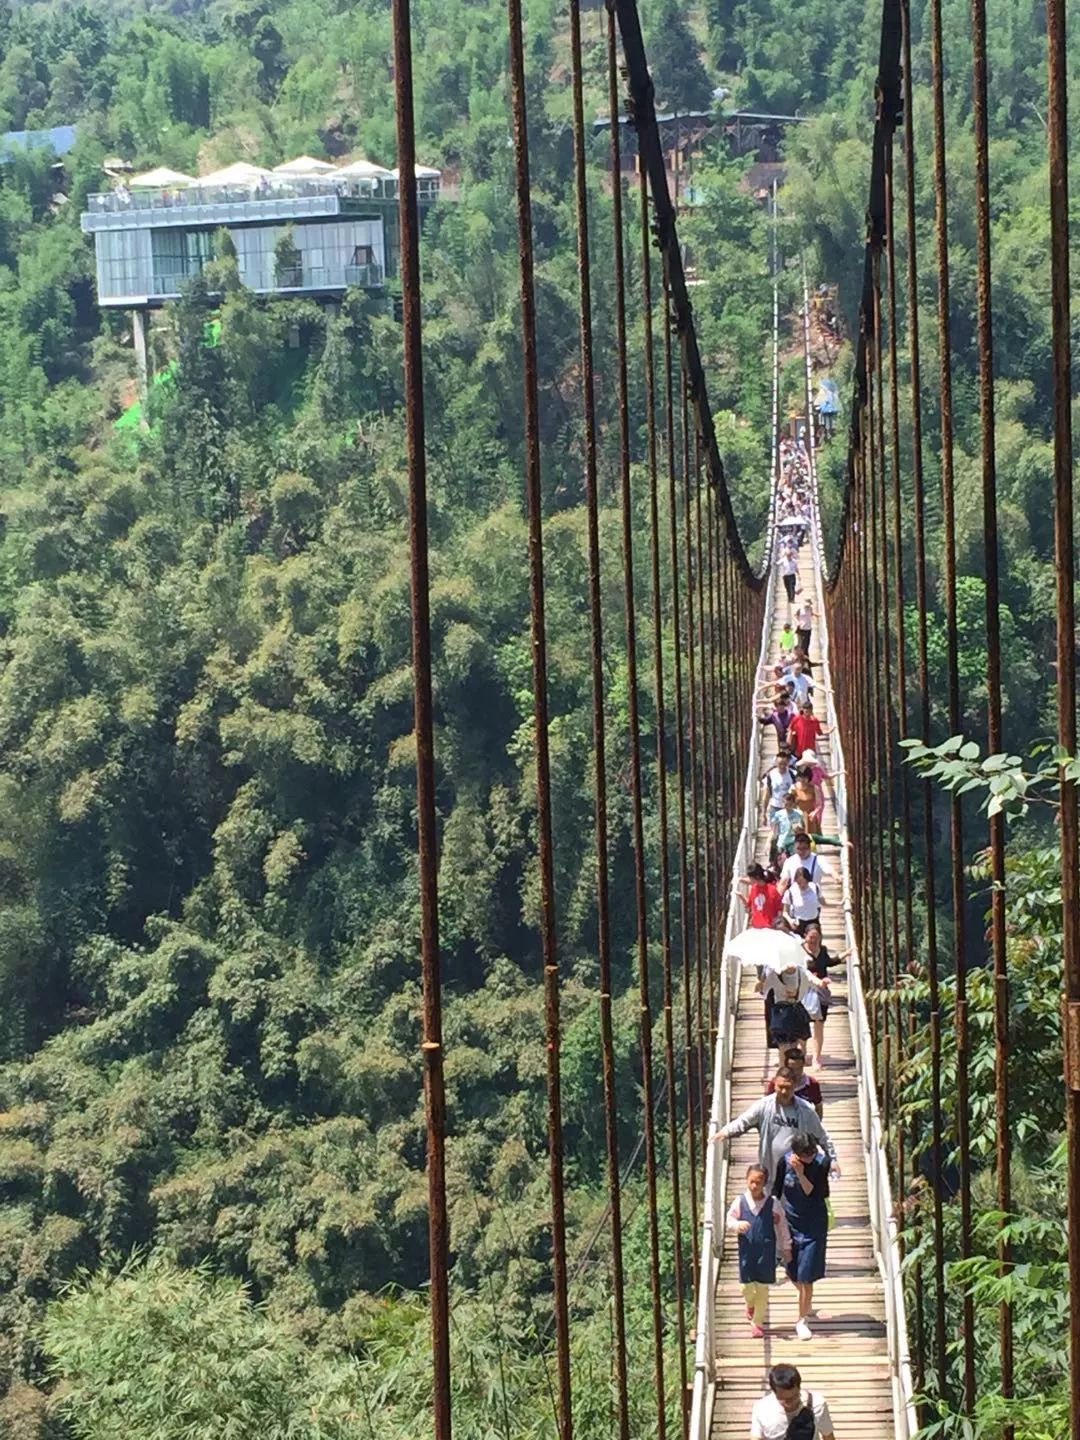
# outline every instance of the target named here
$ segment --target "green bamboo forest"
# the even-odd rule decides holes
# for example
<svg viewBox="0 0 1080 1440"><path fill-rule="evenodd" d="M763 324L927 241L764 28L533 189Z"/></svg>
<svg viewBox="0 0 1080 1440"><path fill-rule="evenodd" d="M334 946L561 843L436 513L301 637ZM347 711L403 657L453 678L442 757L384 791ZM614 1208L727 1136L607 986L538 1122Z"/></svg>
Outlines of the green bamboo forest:
<svg viewBox="0 0 1080 1440"><path fill-rule="evenodd" d="M98 304L93 237L79 229L114 159L188 174L304 156L397 165L390 0L146 0L0 2L0 132L75 127L64 154L15 146L0 157L0 1436L10 1440L428 1440L433 1431L402 317L387 295L353 287L327 307L311 297L260 296L223 231L211 259L154 316L140 404L130 310ZM417 156L454 184L424 215L422 264L455 1432L462 1440L557 1440L522 368L505 6L491 0L413 0ZM963 1295L974 1297L978 1396L972 1420L926 1376L925 1440L1060 1440L1069 1432L1065 1150L1061 1036L1062 905L1056 823L1050 224L1047 212L1046 28L1022 0L992 0L990 147L1005 725L1022 790L1009 793L1007 892L1013 1047L1013 1267L1003 1278L995 1260L993 982L981 940L990 903L983 785L974 773L965 799L971 1008L974 1256L956 1261L957 1200L945 1176L950 1386L957 1385ZM837 286L838 437L819 454L826 538L836 538L846 466L880 13L853 0L641 0L641 16L659 107L704 115L734 109L800 118L784 136L785 176L773 220L721 126L705 129L680 217L717 436L741 532L759 559L768 512L774 240L781 254L781 411L799 404L802 260L813 286ZM524 0L539 346L563 1092L576 1435L607 1440L613 1431L569 16L563 0ZM630 1160L642 1134L614 347L604 5L583 6L606 650L613 995L621 1153ZM965 736L986 748L987 654L979 449L972 81L969 65L947 72L960 665ZM918 302L924 335L931 734L949 737L933 267L923 265ZM649 1234L641 1164L628 1163L623 1185L631 1355L649 1348ZM891 1124L916 1127L930 1104L930 1031L913 1032ZM931 1184L898 1186L918 1242L908 1246L908 1280L929 1263ZM642 303L634 182L627 187L628 328L640 335ZM631 1364L631 1434L656 1436L656 1405L647 1364ZM1016 1337L1016 1399L997 1395L1002 1298L1012 1300ZM943 1008L953 995L948 864L937 858ZM917 893L906 998L925 1002L925 904ZM634 477L647 463L644 378L630 372ZM661 1174L666 1305L674 1306L670 1176ZM658 885L656 788L646 781L647 884ZM932 175L917 173L917 226L932 254ZM955 1036L943 1033L944 1110L955 1125ZM963 38L967 0L943 0L946 34ZM641 585L637 644L651 654L653 616ZM654 749L656 713L642 693L642 746ZM916 88L915 132L932 125L926 87ZM927 32L929 0L911 0L916 41ZM937 787L936 828L947 846L948 794ZM634 514L640 554L650 545L643 497ZM660 945L658 907L649 908L650 949Z"/></svg>

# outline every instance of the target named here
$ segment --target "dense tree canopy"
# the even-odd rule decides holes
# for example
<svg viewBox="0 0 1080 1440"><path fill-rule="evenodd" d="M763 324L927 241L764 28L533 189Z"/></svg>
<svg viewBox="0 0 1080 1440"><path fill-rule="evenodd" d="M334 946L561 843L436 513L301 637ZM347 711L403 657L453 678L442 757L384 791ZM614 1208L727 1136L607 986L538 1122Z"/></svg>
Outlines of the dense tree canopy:
<svg viewBox="0 0 1080 1440"><path fill-rule="evenodd" d="M0 182L0 460L0 1430L24 1440L203 1434L238 1435L427 1437L426 1240L405 467L399 326L390 307L353 293L334 315L308 301L263 302L242 287L229 245L160 321L147 433L113 427L135 394L126 320L95 307L92 254L77 219L108 155L191 170L242 158L273 164L299 151L395 161L387 0L246 0L102 7L43 2L0 11L0 129L77 122L80 138L60 169L39 152L6 163ZM461 177L460 199L435 207L424 230L425 328L455 1331L463 1434L511 1434L549 1440L550 1269L522 448L522 385L503 6L485 0L418 0L414 5L420 154ZM564 7L526 0L536 231L559 939L565 973L563 1075L572 1248L580 1256L603 1211L590 707L577 288ZM860 254L877 19L857 6L649 3L642 12L660 102L704 110L721 84L749 108L822 112L790 138L782 242L852 301ZM994 33L997 307L1009 744L1025 747L1045 731L1053 699L1050 654L1048 331L1041 43L1014 4ZM693 295L721 444L743 535L760 537L767 485L771 309L767 221L734 162L714 144L694 164L700 205L680 219L699 281ZM962 634L967 721L978 732L985 699L976 488L969 165L957 165L956 223ZM618 1082L626 1148L639 1130L629 796L618 785L611 799ZM574 1284L581 1440L608 1434L607 1279L602 1244ZM627 705L617 513L605 507L601 527L611 774L626 764ZM1060 1039L1037 1000L1052 946L1052 900L1032 900L1024 1034L1049 1054ZM584 12L589 113L606 110L604 7ZM648 1326L642 1211L627 1221L631 1327ZM612 220L603 139L592 142L593 245L605 254ZM606 370L599 387L602 490L612 494L619 432ZM613 342L612 275L593 269L599 354ZM643 378L631 375L635 485L645 470ZM968 145L969 86L950 79L958 157ZM824 458L826 513L835 514L844 458L839 443ZM630 325L641 335L639 250L629 234ZM634 1435L654 1422L647 1377L634 1374ZM1033 1083L1024 1112L1053 1136L1052 1100ZM1035 1179L1055 1163L1050 1142L1024 1150ZM940 620L931 617L935 704L943 665ZM639 596L642 655L653 640L645 585ZM919 224L930 233L927 172L919 174ZM643 695L644 744L654 743L653 698ZM1048 1265L1060 1256L1041 1231L1031 1242ZM785 312L798 303L796 272L782 282ZM785 371L785 404L798 396L798 366ZM650 894L660 864L650 828ZM1046 841L1034 816L1021 839ZM1039 1381L1061 1378L1039 1354Z"/></svg>

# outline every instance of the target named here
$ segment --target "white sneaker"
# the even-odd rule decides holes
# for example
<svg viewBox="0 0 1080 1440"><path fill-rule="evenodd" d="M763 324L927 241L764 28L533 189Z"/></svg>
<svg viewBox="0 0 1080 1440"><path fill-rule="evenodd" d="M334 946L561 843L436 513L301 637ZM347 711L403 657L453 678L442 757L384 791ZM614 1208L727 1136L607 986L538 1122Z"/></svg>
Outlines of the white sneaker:
<svg viewBox="0 0 1080 1440"><path fill-rule="evenodd" d="M795 1334L801 1341L806 1341L812 1339L812 1332L805 1318L798 1319L795 1329Z"/></svg>

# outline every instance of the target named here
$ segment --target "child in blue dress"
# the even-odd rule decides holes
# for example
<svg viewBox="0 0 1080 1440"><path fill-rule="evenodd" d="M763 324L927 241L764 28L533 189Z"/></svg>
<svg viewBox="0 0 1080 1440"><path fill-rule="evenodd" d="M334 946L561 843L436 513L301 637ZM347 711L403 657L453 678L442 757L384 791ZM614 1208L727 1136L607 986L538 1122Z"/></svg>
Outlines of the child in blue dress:
<svg viewBox="0 0 1080 1440"><path fill-rule="evenodd" d="M797 1133L785 1158L782 1202L792 1241L792 1256L786 1267L788 1276L797 1287L799 1316L795 1333L801 1341L810 1339L812 1334L808 1321L812 1309L814 1283L824 1277L828 1226L829 1161L819 1153L816 1141L805 1133Z"/></svg>
<svg viewBox="0 0 1080 1440"><path fill-rule="evenodd" d="M768 1176L764 1166L755 1163L747 1170L747 1189L731 1203L727 1216L726 1228L738 1235L740 1279L742 1283L747 1315L754 1338L763 1338L768 1311L768 1286L775 1283L778 1248L785 1261L791 1258L792 1244L783 1205L772 1194L767 1194Z"/></svg>

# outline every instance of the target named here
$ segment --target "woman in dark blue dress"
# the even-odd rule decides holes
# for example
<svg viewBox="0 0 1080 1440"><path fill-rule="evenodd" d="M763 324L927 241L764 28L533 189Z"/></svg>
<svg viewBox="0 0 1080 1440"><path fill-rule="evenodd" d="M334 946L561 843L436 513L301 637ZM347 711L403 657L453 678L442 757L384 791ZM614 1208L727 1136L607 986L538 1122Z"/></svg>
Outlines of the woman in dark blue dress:
<svg viewBox="0 0 1080 1440"><path fill-rule="evenodd" d="M817 1144L810 1136L801 1133L794 1136L785 1163L782 1198L784 1210L792 1240L792 1258L786 1267L788 1276L797 1287L799 1314L795 1335L804 1341L812 1337L808 1317L812 1309L814 1283L824 1277L828 1226L829 1161L819 1154Z"/></svg>

